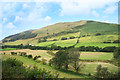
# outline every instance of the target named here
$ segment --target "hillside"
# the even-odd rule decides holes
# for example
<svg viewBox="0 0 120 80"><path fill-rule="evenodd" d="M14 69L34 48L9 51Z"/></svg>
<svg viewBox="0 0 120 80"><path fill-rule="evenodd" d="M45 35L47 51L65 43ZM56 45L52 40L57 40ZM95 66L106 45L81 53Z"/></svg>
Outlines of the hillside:
<svg viewBox="0 0 120 80"><path fill-rule="evenodd" d="M79 41L82 42L102 42L109 41L113 42L114 40L118 40L118 25L116 24L105 23L101 22L91 21L81 20L83 21L71 22L57 23L53 25L50 25L46 27L40 29L32 30L27 31L13 35L7 37L3 39L4 44L6 45L10 45L27 44L32 44L37 45L42 44L45 46L45 44L49 44L47 46L49 45L50 42L50 45L56 42L57 42L56 45L67 42L67 44L70 44L72 45L76 43L78 37L80 37ZM66 40L62 41L61 38L64 37L69 38ZM44 40L43 42L39 42L39 40L43 40L46 39L45 43ZM74 37L72 36L76 37L73 39L69 39L70 37ZM56 39L55 41L53 40ZM43 45L39 45L41 46ZM66 45L68 46L70 45Z"/></svg>

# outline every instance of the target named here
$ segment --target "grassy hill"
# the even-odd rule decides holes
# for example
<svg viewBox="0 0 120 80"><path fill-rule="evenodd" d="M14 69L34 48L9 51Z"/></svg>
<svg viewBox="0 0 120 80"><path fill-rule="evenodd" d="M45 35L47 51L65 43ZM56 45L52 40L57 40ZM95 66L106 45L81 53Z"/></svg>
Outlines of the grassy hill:
<svg viewBox="0 0 120 80"><path fill-rule="evenodd" d="M79 40L80 43L82 44L87 43L92 43L90 44L95 43L93 44L98 43L103 43L99 46L105 45L103 42L110 41L108 42L113 42L114 40L118 40L118 25L116 24L105 23L101 22L91 21L81 20L83 21L71 22L57 23L53 25L50 25L46 27L39 29L26 31L24 32L9 36L4 39L3 40L4 44L6 45L10 45L27 44L33 44L39 46L51 46L53 44L63 47L66 47L74 45L77 41L77 38L80 37ZM42 42L38 43L39 39L44 39L48 40L46 42ZM66 40L61 40L62 37L66 37L68 39ZM110 44L111 47L111 45L113 46L117 46L117 44ZM71 36L72 38L72 36L76 37L74 39L70 39ZM77 43L77 47L79 47L79 43L78 45ZM56 41L52 41L55 39L56 39ZM109 46L109 44L108 44L105 46ZM80 45L80 47L81 46L83 45Z"/></svg>

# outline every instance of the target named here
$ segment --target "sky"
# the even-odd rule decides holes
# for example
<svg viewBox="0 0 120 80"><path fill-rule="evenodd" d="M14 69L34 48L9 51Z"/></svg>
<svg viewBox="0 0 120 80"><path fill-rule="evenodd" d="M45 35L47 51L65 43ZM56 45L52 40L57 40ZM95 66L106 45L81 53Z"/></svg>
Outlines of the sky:
<svg viewBox="0 0 120 80"><path fill-rule="evenodd" d="M104 22L109 23L114 23L118 24L118 1L120 0L15 0L0 0L0 40L8 36L28 30L33 29L39 29L46 26L54 24L60 22L71 22L83 20L91 20Z"/></svg>

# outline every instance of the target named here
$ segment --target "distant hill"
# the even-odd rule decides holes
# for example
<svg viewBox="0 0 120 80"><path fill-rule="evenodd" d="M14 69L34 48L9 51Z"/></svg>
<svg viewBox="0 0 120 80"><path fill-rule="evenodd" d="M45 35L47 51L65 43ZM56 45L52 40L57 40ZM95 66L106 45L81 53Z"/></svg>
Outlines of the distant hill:
<svg viewBox="0 0 120 80"><path fill-rule="evenodd" d="M11 35L7 37L4 38L3 41L6 45L6 43L9 44L19 44L17 43L22 44L20 43L26 44L28 43L37 44L39 39L47 38L47 42L48 41L52 39L60 39L61 37L66 35L68 37L67 35L71 36L75 36L78 37L79 35L82 36L90 36L105 35L118 35L118 24L114 24L101 22L93 21L82 20L82 21L71 22L57 23L56 24L47 26L40 29L32 30L27 31L13 35Z"/></svg>

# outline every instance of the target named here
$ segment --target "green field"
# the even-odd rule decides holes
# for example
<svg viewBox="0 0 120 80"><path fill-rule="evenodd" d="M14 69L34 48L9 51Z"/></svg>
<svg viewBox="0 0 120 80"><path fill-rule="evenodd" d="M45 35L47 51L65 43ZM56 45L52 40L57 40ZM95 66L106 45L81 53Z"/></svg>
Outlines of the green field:
<svg viewBox="0 0 120 80"><path fill-rule="evenodd" d="M0 51L4 51L11 50L16 50L16 48L3 48L5 49L0 49Z"/></svg>
<svg viewBox="0 0 120 80"><path fill-rule="evenodd" d="M111 46L115 46L118 47L118 44L116 43L79 43L74 47L86 46L84 47L92 46L102 48Z"/></svg>
<svg viewBox="0 0 120 80"><path fill-rule="evenodd" d="M44 68L45 69L52 72L54 74L56 74L56 70L60 75L59 74L59 78L65 78L63 77L70 78L88 78L90 77L86 76L81 75L83 76L75 74L71 72L70 74L70 72L66 72L60 71L54 68L47 65L42 65L44 64L37 63L31 59L25 58L27 57L16 56L6 55L2 55L2 59L4 60L11 57L16 58L18 60L22 61L24 64L24 66L30 65L34 66L35 65L42 69Z"/></svg>
<svg viewBox="0 0 120 80"><path fill-rule="evenodd" d="M80 59L85 60L111 60L113 57L113 53L109 53L99 52L81 52Z"/></svg>
<svg viewBox="0 0 120 80"><path fill-rule="evenodd" d="M23 62L24 64L24 66L31 65L33 66L34 65L38 66L40 68L44 68L49 71L51 71L54 75L55 73L54 72L58 71L56 72L60 73L60 76L58 77L63 78L63 77L70 78L88 78L90 77L86 76L75 74L72 72L64 72L54 68L47 65L44 65L40 63L37 63L31 59L26 58L28 57L16 56L15 55L13 56L8 54L6 55L2 55L2 59L4 60L11 57L15 58ZM118 67L115 66L111 64L102 62L84 62L85 66L80 72L81 73L87 74L90 73L93 75L96 71L96 70L97 65L101 65L100 64L104 67L108 67L108 70L115 72L118 71Z"/></svg>

